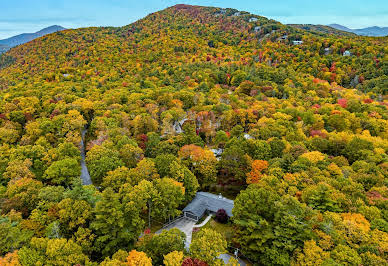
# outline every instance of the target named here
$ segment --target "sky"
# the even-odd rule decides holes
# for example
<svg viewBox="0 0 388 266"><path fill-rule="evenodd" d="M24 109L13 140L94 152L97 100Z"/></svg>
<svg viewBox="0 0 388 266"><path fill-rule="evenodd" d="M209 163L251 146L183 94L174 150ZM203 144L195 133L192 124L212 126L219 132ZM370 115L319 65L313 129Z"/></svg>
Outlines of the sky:
<svg viewBox="0 0 388 266"><path fill-rule="evenodd" d="M388 27L388 0L327 0L323 1L313 0L198 0L187 1L183 0L178 1L172 0L0 0L0 39L27 32L35 32L45 27L53 25L60 25L66 28L76 28L94 26L121 26L129 24L151 13L179 3L208 6L229 7L274 19L286 24L292 23L299 24L326 24L337 23L352 28L359 28L371 26Z"/></svg>

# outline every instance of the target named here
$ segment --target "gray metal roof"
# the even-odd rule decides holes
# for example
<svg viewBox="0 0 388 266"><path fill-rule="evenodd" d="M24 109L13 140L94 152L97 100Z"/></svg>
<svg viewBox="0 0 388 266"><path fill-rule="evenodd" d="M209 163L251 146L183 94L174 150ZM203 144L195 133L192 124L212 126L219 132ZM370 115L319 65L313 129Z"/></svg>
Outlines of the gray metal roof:
<svg viewBox="0 0 388 266"><path fill-rule="evenodd" d="M232 214L232 210L234 206L234 201L221 196L206 192L197 192L195 198L182 210L185 212L190 212L199 217L202 217L207 210L214 212L216 212L220 209L224 209L229 217L233 216Z"/></svg>

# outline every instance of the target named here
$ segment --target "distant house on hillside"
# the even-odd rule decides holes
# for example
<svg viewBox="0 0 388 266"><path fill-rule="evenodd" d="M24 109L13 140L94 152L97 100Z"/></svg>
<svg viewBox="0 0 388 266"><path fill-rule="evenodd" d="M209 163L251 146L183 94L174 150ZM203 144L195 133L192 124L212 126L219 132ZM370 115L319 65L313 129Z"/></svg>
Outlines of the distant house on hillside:
<svg viewBox="0 0 388 266"><path fill-rule="evenodd" d="M218 16L226 14L226 9L223 9L219 10L219 11L215 13L215 17L216 15L218 18Z"/></svg>
<svg viewBox="0 0 388 266"><path fill-rule="evenodd" d="M217 148L219 149L211 149L211 150L216 158L218 159L216 160L219 160L223 152L223 149Z"/></svg>
<svg viewBox="0 0 388 266"><path fill-rule="evenodd" d="M241 14L241 12L237 12L232 15L234 16L240 16Z"/></svg>
<svg viewBox="0 0 388 266"><path fill-rule="evenodd" d="M350 51L346 50L343 54L343 56L351 56L351 55Z"/></svg>
<svg viewBox="0 0 388 266"><path fill-rule="evenodd" d="M261 27L260 26L256 26L254 29L255 32L259 32L261 29Z"/></svg>
<svg viewBox="0 0 388 266"><path fill-rule="evenodd" d="M244 138L248 140L248 139L252 139L254 138L250 135L246 133L244 134Z"/></svg>
<svg viewBox="0 0 388 266"><path fill-rule="evenodd" d="M329 48L325 48L324 50L324 54L327 55L331 54L331 49Z"/></svg>
<svg viewBox="0 0 388 266"><path fill-rule="evenodd" d="M293 45L299 45L303 44L303 41L299 40L295 40L297 41L293 41Z"/></svg>
<svg viewBox="0 0 388 266"><path fill-rule="evenodd" d="M253 17L249 19L249 22L256 22L259 20L257 18Z"/></svg>
<svg viewBox="0 0 388 266"><path fill-rule="evenodd" d="M224 209L229 217L233 217L232 210L234 206L234 201L226 198L221 195L217 195L206 192L198 192L192 202L187 205L183 210L183 216L186 218L192 219L196 221L200 220L206 213L216 213L220 209Z"/></svg>

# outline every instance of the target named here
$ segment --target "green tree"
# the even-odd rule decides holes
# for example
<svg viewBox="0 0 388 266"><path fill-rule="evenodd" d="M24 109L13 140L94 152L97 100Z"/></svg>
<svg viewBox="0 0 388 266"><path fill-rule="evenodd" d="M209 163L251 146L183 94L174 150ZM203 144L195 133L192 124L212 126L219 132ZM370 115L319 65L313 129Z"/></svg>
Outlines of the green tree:
<svg viewBox="0 0 388 266"><path fill-rule="evenodd" d="M310 220L312 215L311 209L300 203L294 198L286 195L281 198L271 190L260 188L255 185L250 185L247 190L241 192L235 201L233 212L233 220L237 227L237 240L242 246L243 253L255 260L267 265L286 265L290 264L291 255L296 248L302 247L304 242L312 237L312 229Z"/></svg>
<svg viewBox="0 0 388 266"><path fill-rule="evenodd" d="M143 150L136 145L136 146L130 144L126 144L119 150L121 159L128 168L132 168L136 167L137 163L144 157L144 153Z"/></svg>
<svg viewBox="0 0 388 266"><path fill-rule="evenodd" d="M280 139L274 139L269 142L270 145L272 158L277 158L275 157L281 158L283 154L283 151L286 147L285 142Z"/></svg>
<svg viewBox="0 0 388 266"><path fill-rule="evenodd" d="M184 200L185 189L182 184L170 178L163 178L155 180L155 188L157 192L157 196L153 200L153 209L154 215L164 219L169 219L172 217L176 217L181 212L177 209Z"/></svg>
<svg viewBox="0 0 388 266"><path fill-rule="evenodd" d="M193 238L192 242L190 246L190 255L193 257L204 261L210 265L214 265L218 259L217 258L220 254L226 253L226 249L227 245L226 241L221 234L211 229L202 229Z"/></svg>
<svg viewBox="0 0 388 266"><path fill-rule="evenodd" d="M74 232L78 228L85 227L88 223L92 216L92 208L89 203L83 200L75 200L68 198L63 200L58 204L59 212L58 210L59 220L63 227L66 232Z"/></svg>
<svg viewBox="0 0 388 266"><path fill-rule="evenodd" d="M143 251L148 254L151 258L154 264L158 265L162 265L164 256L173 251L182 252L184 251L186 235L177 228L174 228L170 230L164 230L159 234L154 236L148 240L143 241L141 246L137 249Z"/></svg>
<svg viewBox="0 0 388 266"><path fill-rule="evenodd" d="M133 186L136 185L143 180L153 181L159 178L159 175L155 164L153 160L148 158L145 158L139 162L135 168L130 169L128 174L127 177L127 182Z"/></svg>
<svg viewBox="0 0 388 266"><path fill-rule="evenodd" d="M73 143L67 142L65 142L58 145L57 150L58 160L62 160L66 158L76 158L77 160L80 159L80 151Z"/></svg>
<svg viewBox="0 0 388 266"><path fill-rule="evenodd" d="M199 184L196 177L195 176L188 168L181 164L176 161L173 161L170 165L170 171L169 176L170 176L175 180L182 183L185 189L185 202L189 202L194 198L199 187Z"/></svg>
<svg viewBox="0 0 388 266"><path fill-rule="evenodd" d="M53 163L47 169L44 174L44 179L45 179L54 184L67 186L70 185L71 181L76 178L80 178L79 177L81 173L81 167L79 163L76 159L71 158L67 158Z"/></svg>
<svg viewBox="0 0 388 266"><path fill-rule="evenodd" d="M33 234L33 232L25 229L24 230L20 223L22 219L21 215L16 213L12 213L8 216L0 216L0 255L5 255L6 253L15 251L29 242Z"/></svg>
<svg viewBox="0 0 388 266"><path fill-rule="evenodd" d="M358 160L362 160L366 158L367 154L366 152L373 149L373 144L370 142L366 140L356 137L354 137L346 146L344 151L344 155L348 158L349 162L352 163Z"/></svg>
<svg viewBox="0 0 388 266"><path fill-rule="evenodd" d="M40 189L42 189L43 185L41 182L31 178L20 178L22 179L13 180L8 183L7 189L5 195L7 196L8 200L9 207L23 212L25 215L34 209L38 203L39 199L38 197Z"/></svg>
<svg viewBox="0 0 388 266"><path fill-rule="evenodd" d="M91 178L92 178L93 184L98 185L103 181L103 177L107 174L107 172L111 171L119 167L124 165L120 158L119 153L112 146L106 145L95 145L87 154L86 161Z"/></svg>
<svg viewBox="0 0 388 266"><path fill-rule="evenodd" d="M120 189L120 194L123 199L123 203L125 204L130 202L132 204L143 213L148 212L148 227L151 228L151 216L154 217L154 211L152 211L154 207L153 201L156 197L158 193L154 186L152 182L143 179L140 183L133 187L129 186L123 186L121 190Z"/></svg>
<svg viewBox="0 0 388 266"><path fill-rule="evenodd" d="M101 200L97 202L94 211L95 218L90 226L96 235L95 246L98 251L104 256L110 256L118 250L127 248L133 246L134 242L138 237L143 224L139 219L139 211L136 206L131 206L130 203L123 205L120 201L119 194L114 193L111 188L107 188L102 194Z"/></svg>
<svg viewBox="0 0 388 266"><path fill-rule="evenodd" d="M158 172L161 177L165 177L169 175L170 173L170 164L177 161L178 159L174 155L170 154L160 154L162 155L158 155L155 159L155 165L158 170Z"/></svg>
<svg viewBox="0 0 388 266"><path fill-rule="evenodd" d="M128 182L128 177L131 176L131 170L124 166L120 167L119 167L112 171L110 171L104 176L103 181L100 186L105 189L106 188L110 187L111 188L116 192L118 192L122 185L123 185ZM135 175L138 172L134 172Z"/></svg>
<svg viewBox="0 0 388 266"><path fill-rule="evenodd" d="M358 255L357 251L353 249L348 246L340 244L341 245L336 246L331 252L331 258L337 263L341 265L360 265L362 264L362 260L360 256Z"/></svg>
<svg viewBox="0 0 388 266"><path fill-rule="evenodd" d="M39 265L74 265L78 264L85 265L91 265L90 261L86 255L82 253L82 248L71 240L61 239L33 238L30 243L28 247L26 246L20 249L18 253L20 261L22 265L32 265L30 266Z"/></svg>
<svg viewBox="0 0 388 266"><path fill-rule="evenodd" d="M236 87L240 85L240 83L244 81L245 79L246 81L247 75L244 71L238 70L234 72L232 76L231 83L232 86L236 86Z"/></svg>

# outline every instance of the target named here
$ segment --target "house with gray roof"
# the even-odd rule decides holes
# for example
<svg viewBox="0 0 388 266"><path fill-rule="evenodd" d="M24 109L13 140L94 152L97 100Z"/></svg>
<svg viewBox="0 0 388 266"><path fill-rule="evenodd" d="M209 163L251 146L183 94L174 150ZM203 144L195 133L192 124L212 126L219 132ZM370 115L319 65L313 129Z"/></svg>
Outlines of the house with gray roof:
<svg viewBox="0 0 388 266"><path fill-rule="evenodd" d="M234 201L226 198L221 195L216 195L211 193L205 192L197 192L195 197L183 210L183 216L186 218L192 219L196 221L200 220L206 213L211 213L209 214L215 213L220 209L224 209L229 217L233 217L232 210L234 206Z"/></svg>

